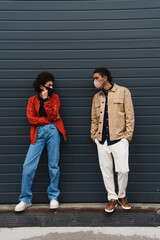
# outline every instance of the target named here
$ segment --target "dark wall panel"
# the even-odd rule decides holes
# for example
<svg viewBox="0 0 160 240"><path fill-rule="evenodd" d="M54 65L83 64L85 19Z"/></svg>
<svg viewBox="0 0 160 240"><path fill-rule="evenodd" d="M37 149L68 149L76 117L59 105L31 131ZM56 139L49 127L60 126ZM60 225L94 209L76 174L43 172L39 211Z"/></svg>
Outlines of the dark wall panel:
<svg viewBox="0 0 160 240"><path fill-rule="evenodd" d="M90 138L90 118L92 98L96 91L93 86L92 75L94 68L101 66L106 66L111 70L114 80L118 84L128 87L132 94L135 111L135 131L132 143L130 145L130 171L128 189L129 200L133 202L160 202L160 196L160 114L160 72L159 68L160 54L160 33L159 29L160 23L160 0L133 0L79 1L75 0L69 1L28 1L0 0L0 203L17 203L20 191L22 168L25 156L30 142L29 135L30 126L26 117L26 109L28 98L34 94L32 83L38 73L45 70L52 72L56 76L55 91L61 98L61 114L67 131L68 139L66 143L62 140L61 149L60 167L61 171L60 186L61 191L60 202L83 202L106 201L106 193L98 163L96 147ZM44 149L33 185L34 202L48 202L46 191L49 182L46 149Z"/></svg>

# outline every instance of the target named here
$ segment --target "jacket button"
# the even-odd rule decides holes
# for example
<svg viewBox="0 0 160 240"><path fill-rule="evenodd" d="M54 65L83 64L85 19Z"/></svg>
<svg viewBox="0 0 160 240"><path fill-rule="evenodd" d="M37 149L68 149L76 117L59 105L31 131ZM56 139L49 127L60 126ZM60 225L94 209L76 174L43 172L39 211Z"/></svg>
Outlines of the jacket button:
<svg viewBox="0 0 160 240"><path fill-rule="evenodd" d="M102 103L104 103L103 101Z"/></svg>
<svg viewBox="0 0 160 240"><path fill-rule="evenodd" d="M101 122L100 123L101 125Z"/></svg>
<svg viewBox="0 0 160 240"><path fill-rule="evenodd" d="M100 135L100 132L99 133Z"/></svg>
<svg viewBox="0 0 160 240"><path fill-rule="evenodd" d="M102 114L102 111L101 112Z"/></svg>

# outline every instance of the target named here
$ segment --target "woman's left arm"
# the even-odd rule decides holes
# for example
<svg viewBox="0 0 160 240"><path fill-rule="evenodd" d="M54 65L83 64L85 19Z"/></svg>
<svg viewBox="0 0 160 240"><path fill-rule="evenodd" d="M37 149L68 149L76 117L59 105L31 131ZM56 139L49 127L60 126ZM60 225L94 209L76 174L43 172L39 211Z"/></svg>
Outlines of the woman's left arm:
<svg viewBox="0 0 160 240"><path fill-rule="evenodd" d="M53 100L55 101L49 100L45 102L44 103L44 108L48 118L50 121L54 121L59 119L59 114L60 104L60 100L58 95L54 94L55 99Z"/></svg>

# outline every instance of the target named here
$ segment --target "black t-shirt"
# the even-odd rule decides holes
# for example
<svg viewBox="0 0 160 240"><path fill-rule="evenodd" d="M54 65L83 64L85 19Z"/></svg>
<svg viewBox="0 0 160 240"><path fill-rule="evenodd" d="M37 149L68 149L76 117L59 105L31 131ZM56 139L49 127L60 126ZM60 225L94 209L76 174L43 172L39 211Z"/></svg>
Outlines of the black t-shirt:
<svg viewBox="0 0 160 240"><path fill-rule="evenodd" d="M44 102L45 102L49 100L48 98L44 99L42 99L38 94L38 98L40 102L40 107L39 111L40 117L42 117L47 116L47 115L44 108Z"/></svg>

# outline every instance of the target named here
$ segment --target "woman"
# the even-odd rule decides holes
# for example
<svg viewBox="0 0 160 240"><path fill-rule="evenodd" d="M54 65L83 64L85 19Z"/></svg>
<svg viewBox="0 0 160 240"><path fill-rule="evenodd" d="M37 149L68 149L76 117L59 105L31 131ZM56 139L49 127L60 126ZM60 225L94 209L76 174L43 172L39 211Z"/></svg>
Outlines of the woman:
<svg viewBox="0 0 160 240"><path fill-rule="evenodd" d="M60 101L58 95L53 93L53 86L55 79L51 73L47 72L41 72L37 77L33 83L34 89L38 94L34 96L29 98L27 109L27 117L31 125L30 136L31 143L23 166L22 183L21 190L21 194L19 198L20 203L14 208L16 212L24 211L26 208L31 206L32 194L31 187L41 154L43 149L46 143L48 154L48 161L50 180L50 184L47 191L50 202L50 209L55 209L59 207L58 197L60 193L58 188L59 178L59 174L60 174L58 165L59 159L60 132L63 136L66 141L66 134L65 129L63 123L59 114L60 105Z"/></svg>

